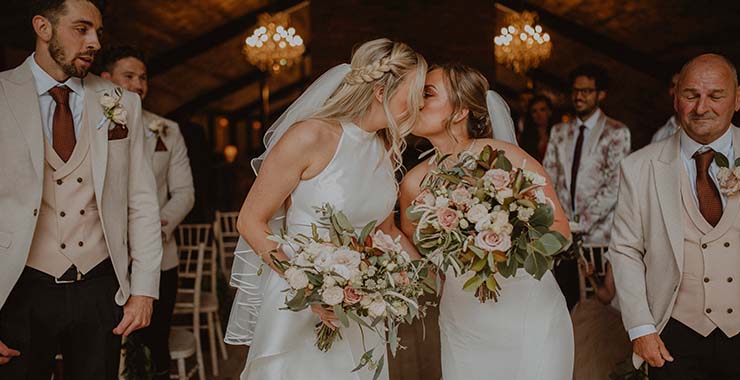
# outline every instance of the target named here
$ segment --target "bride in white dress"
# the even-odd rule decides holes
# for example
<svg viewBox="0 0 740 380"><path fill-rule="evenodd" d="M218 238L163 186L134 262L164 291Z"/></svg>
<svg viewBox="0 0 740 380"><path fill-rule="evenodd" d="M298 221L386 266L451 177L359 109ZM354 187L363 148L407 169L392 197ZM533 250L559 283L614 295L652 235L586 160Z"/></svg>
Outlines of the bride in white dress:
<svg viewBox="0 0 740 380"><path fill-rule="evenodd" d="M482 305L472 293L463 291L463 285L472 272L456 278L449 272L442 288L439 318L443 380L568 380L572 379L574 346L571 321L564 298L550 271L539 282L520 268L514 277L505 279L499 276L498 281L502 288L498 302L488 301ZM525 162L526 168L548 178L540 164L516 145L513 125L507 104L494 91L488 91L488 82L478 71L461 65L446 65L432 69L428 74L424 92L425 101L412 134L428 139L441 153L452 153L451 160L464 150L478 153L485 145L504 150L513 164L520 167ZM426 161L409 170L401 185L401 209L405 210L419 193L421 181L432 167ZM570 234L567 221L552 186L549 182L544 193L554 202L555 220L553 228L569 238ZM415 228L403 212L400 225L407 236L412 236ZM492 125L495 139L486 138L491 132Z"/></svg>
<svg viewBox="0 0 740 380"><path fill-rule="evenodd" d="M341 329L342 338L336 340L329 351L323 353L315 345L315 325L320 322L330 325L337 319L334 314L316 305L300 312L283 310L288 284L270 260L270 252L279 247L268 239L268 232L285 228L288 234L311 234L310 224L320 221L315 209L327 202L344 213L355 227L360 228L372 220L377 220L381 229L393 236L401 235L394 226L392 214L398 187L393 174L400 164L404 136L410 131L422 102L421 96L426 68L424 58L404 44L379 38L361 45L353 55L351 65L340 65L328 71L303 94L270 129L265 139L268 150L253 163L259 175L245 200L238 219L238 228L243 239L237 248L231 281L238 289L226 334L226 343L250 345L248 356L241 378L252 380L372 379L374 371L366 368L352 374L364 352L362 337L356 325ZM290 246L280 246L275 256L285 261L294 253ZM382 343L372 334L365 334L364 343L369 349ZM388 379L387 366L380 378ZM377 348L375 360L382 353Z"/></svg>

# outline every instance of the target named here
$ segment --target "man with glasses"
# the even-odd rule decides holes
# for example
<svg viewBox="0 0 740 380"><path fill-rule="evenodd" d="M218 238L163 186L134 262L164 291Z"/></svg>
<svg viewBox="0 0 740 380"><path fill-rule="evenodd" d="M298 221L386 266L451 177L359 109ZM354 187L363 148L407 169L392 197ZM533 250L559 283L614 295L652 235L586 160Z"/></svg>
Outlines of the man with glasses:
<svg viewBox="0 0 740 380"><path fill-rule="evenodd" d="M630 131L624 124L607 116L599 107L606 97L608 86L608 73L603 67L592 64L585 64L572 71L569 78L572 88L571 98L576 116L572 121L555 125L552 129L543 164L553 183L559 198L570 220L578 224L573 232L584 232L584 244L604 245L609 244L613 213L616 204L619 175L618 169L621 161L630 151ZM578 302L579 295L577 262L563 262L554 271L570 309Z"/></svg>

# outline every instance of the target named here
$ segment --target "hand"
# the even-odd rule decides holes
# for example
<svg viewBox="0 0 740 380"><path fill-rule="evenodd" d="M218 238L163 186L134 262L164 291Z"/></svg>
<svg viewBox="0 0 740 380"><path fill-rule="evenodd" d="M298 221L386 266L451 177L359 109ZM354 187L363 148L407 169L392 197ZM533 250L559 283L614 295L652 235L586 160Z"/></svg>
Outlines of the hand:
<svg viewBox="0 0 740 380"><path fill-rule="evenodd" d="M315 304L311 306L311 311L318 315L321 319L322 323L332 330L334 330L338 327L331 322L339 320L334 312L326 309L320 305L315 305Z"/></svg>
<svg viewBox="0 0 740 380"><path fill-rule="evenodd" d="M162 219L160 221L161 227L164 227L168 225L170 223L166 220ZM167 237L165 232L163 231L162 230L161 235L163 240L166 240Z"/></svg>
<svg viewBox="0 0 740 380"><path fill-rule="evenodd" d="M589 277L593 276L594 272L594 266L582 259L578 259L578 264L584 275L584 277Z"/></svg>
<svg viewBox="0 0 740 380"><path fill-rule="evenodd" d="M657 333L654 333L637 338L633 342L633 352L644 359L651 367L662 367L666 361L673 362L674 360Z"/></svg>
<svg viewBox="0 0 740 380"><path fill-rule="evenodd" d="M16 350L12 349L8 347L1 341L0 342L0 365L2 365L7 363L14 357L16 357L20 356L20 352Z"/></svg>
<svg viewBox="0 0 740 380"><path fill-rule="evenodd" d="M139 329L146 327L150 324L151 316L153 308L153 297L131 295L123 308L124 315L123 318L116 328L113 331L114 334L127 337L133 332Z"/></svg>

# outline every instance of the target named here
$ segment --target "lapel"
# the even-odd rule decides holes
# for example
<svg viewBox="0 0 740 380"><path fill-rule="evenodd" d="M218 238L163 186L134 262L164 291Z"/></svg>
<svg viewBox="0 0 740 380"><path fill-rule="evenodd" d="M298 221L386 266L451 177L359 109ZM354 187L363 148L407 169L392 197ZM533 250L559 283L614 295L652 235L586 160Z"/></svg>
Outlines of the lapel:
<svg viewBox="0 0 740 380"><path fill-rule="evenodd" d="M106 173L108 154L108 122L104 120L105 118L99 99L104 89L97 89L95 85L96 77L89 75L84 79L85 99L85 106L84 110L88 125L88 129L90 136L90 148L92 155L92 174L96 198L99 207L102 196ZM102 123L103 124L99 129L98 126Z"/></svg>
<svg viewBox="0 0 740 380"><path fill-rule="evenodd" d="M44 144L44 135L38 96L29 60L34 58L29 57L25 62L14 70L6 83L7 88L6 95L10 109L14 116L30 150L33 167L39 179L43 178Z"/></svg>
<svg viewBox="0 0 740 380"><path fill-rule="evenodd" d="M655 181L661 212L671 246L679 271L682 271L684 258L684 229L683 219L681 214L683 207L681 199L680 182L682 166L682 160L680 154L680 133L676 133L664 142L663 150L658 158L651 161L654 171Z"/></svg>
<svg viewBox="0 0 740 380"><path fill-rule="evenodd" d="M560 156L560 160L563 164L563 170L564 172L566 189L570 190L571 178L572 155L577 137L577 127L574 119L565 126L565 139L564 137L565 144L561 144L558 150Z"/></svg>
<svg viewBox="0 0 740 380"><path fill-rule="evenodd" d="M591 131L589 135L588 140L584 142L585 144L583 147L582 160L587 157L591 155L598 144L600 138L606 126L606 122L607 118L603 111L600 111L596 124Z"/></svg>
<svg viewBox="0 0 740 380"><path fill-rule="evenodd" d="M142 122L144 130L145 142L145 152L149 158L153 158L156 148L156 143L157 139L156 135L149 130L149 123L156 121L156 116L148 111L142 111Z"/></svg>

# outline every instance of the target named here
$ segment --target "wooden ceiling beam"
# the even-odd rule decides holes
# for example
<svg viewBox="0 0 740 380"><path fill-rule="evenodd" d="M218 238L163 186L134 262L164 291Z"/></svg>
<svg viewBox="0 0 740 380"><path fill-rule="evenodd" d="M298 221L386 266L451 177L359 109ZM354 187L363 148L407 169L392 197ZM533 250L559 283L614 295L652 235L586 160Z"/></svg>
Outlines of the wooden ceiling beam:
<svg viewBox="0 0 740 380"><path fill-rule="evenodd" d="M255 68L243 76L230 80L223 85L206 91L189 100L172 111L166 117L173 118L177 118L199 110L210 103L221 99L235 92L264 78L265 74L259 70Z"/></svg>

